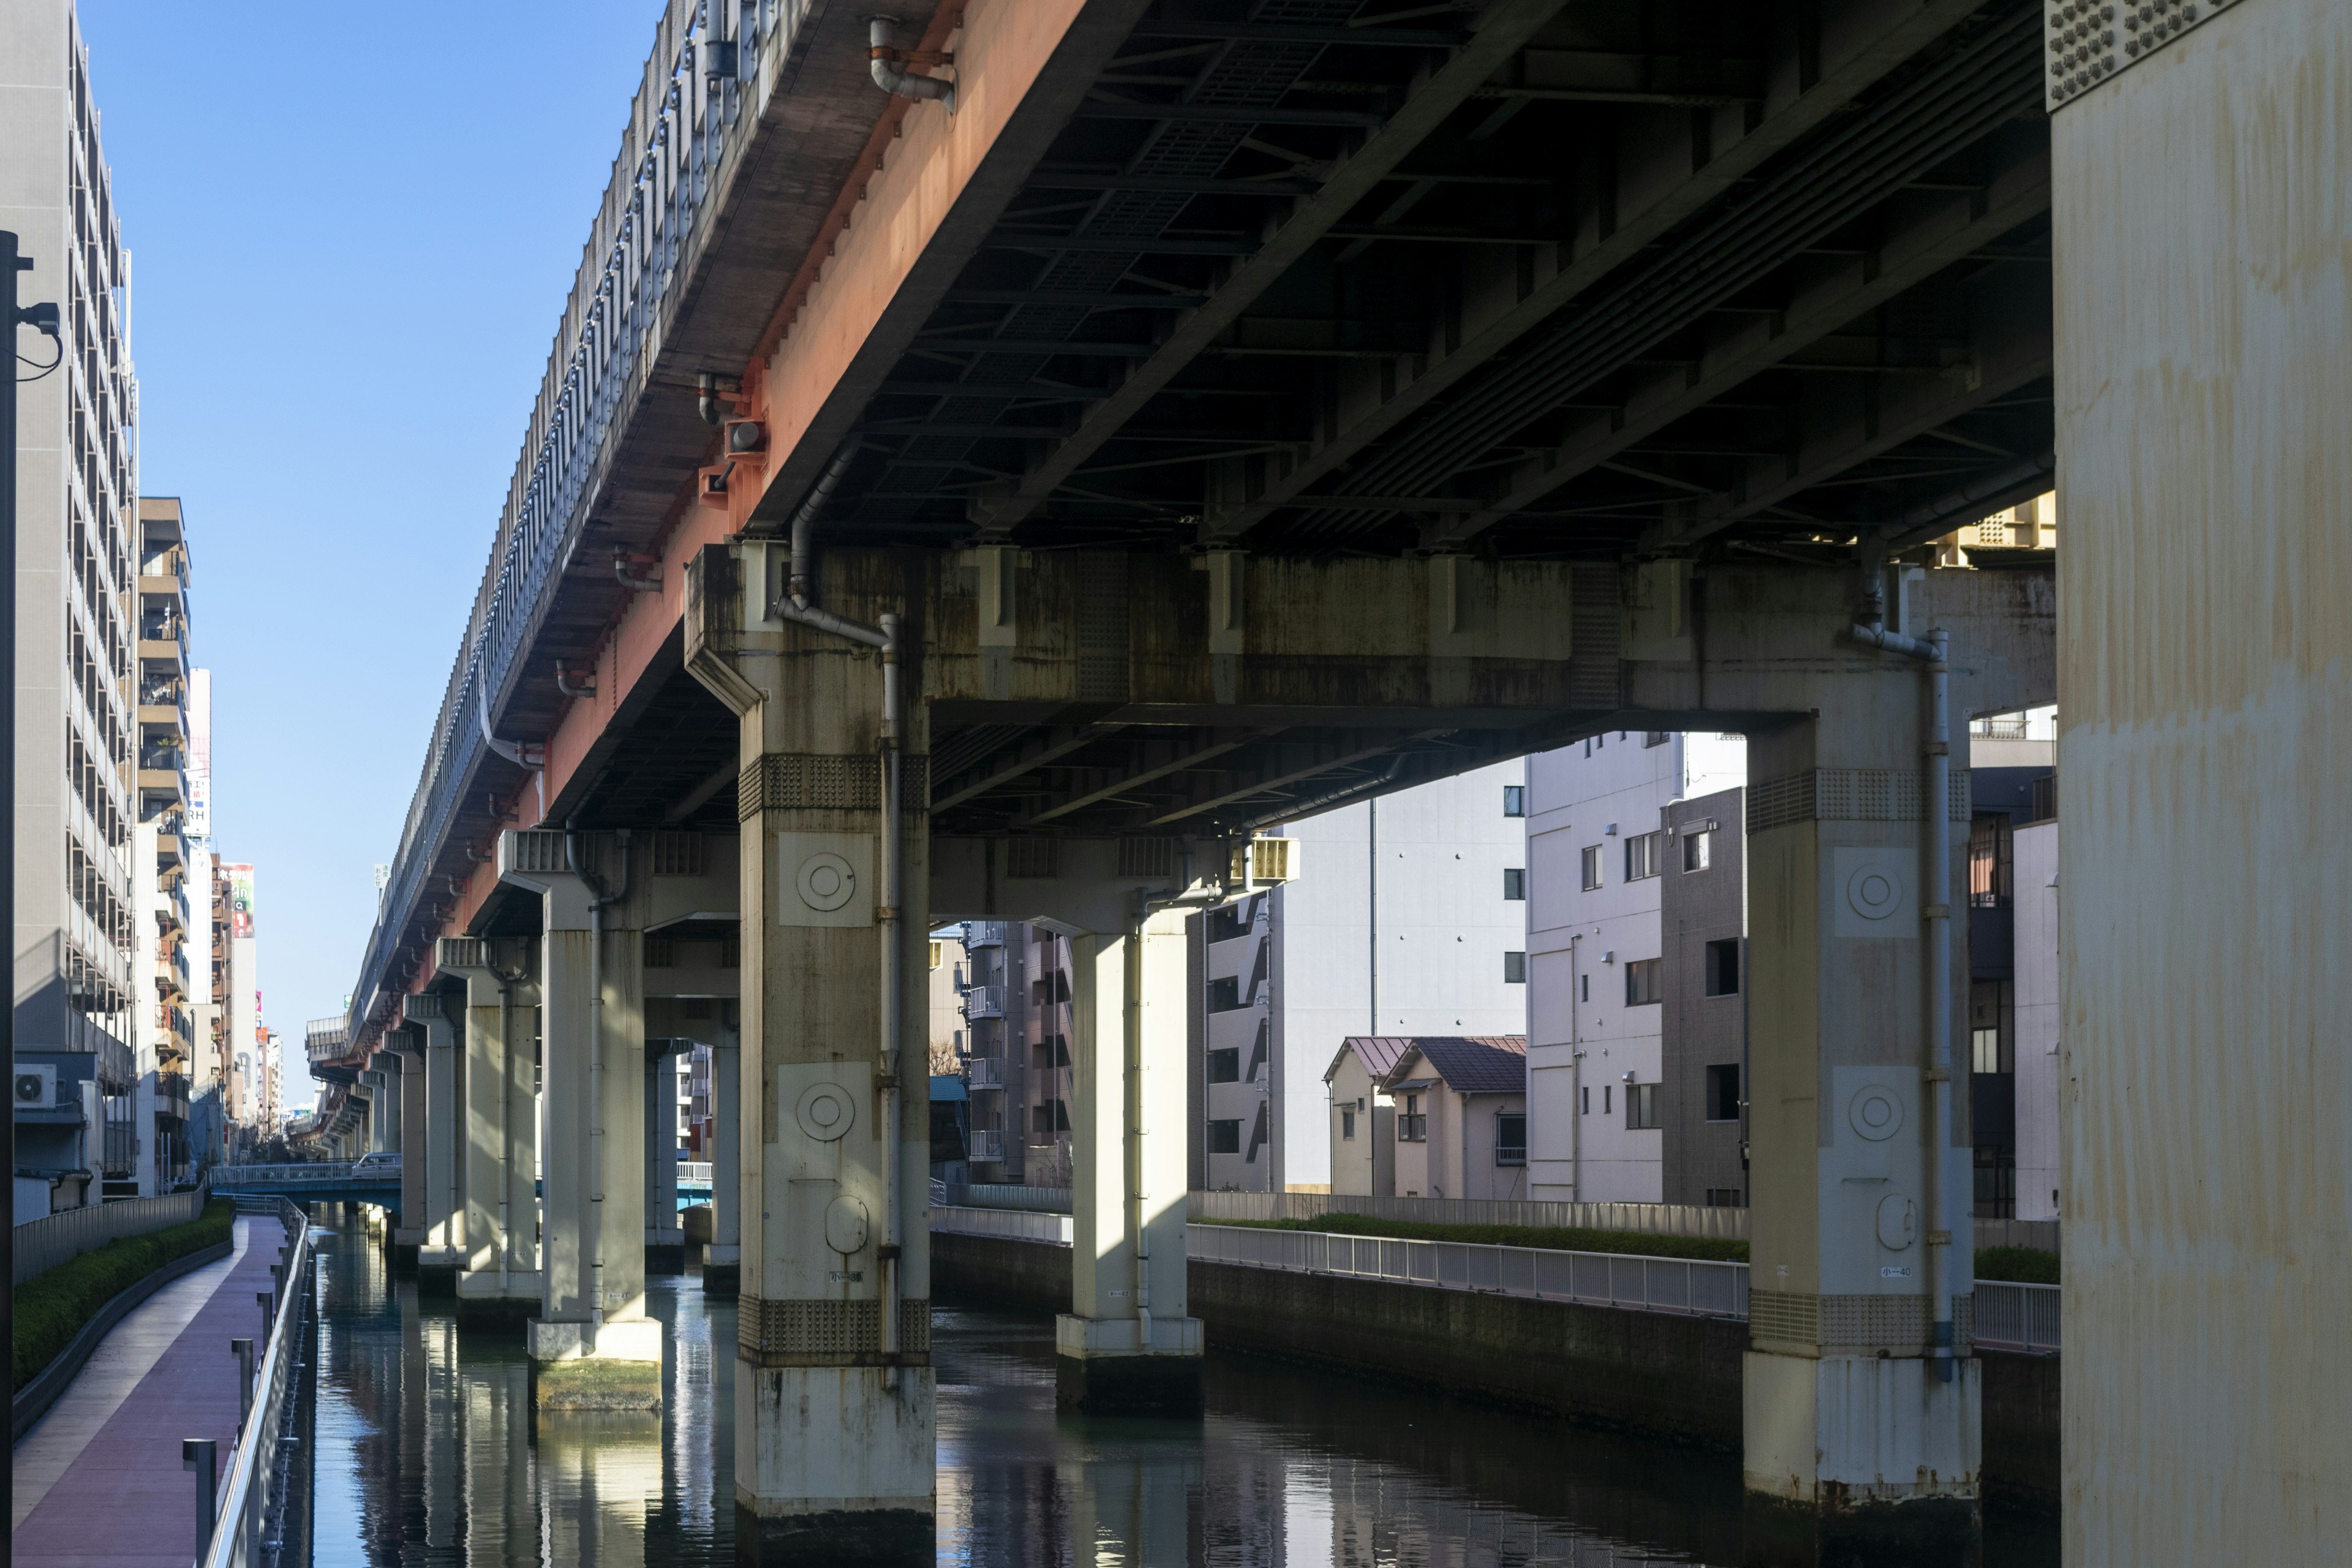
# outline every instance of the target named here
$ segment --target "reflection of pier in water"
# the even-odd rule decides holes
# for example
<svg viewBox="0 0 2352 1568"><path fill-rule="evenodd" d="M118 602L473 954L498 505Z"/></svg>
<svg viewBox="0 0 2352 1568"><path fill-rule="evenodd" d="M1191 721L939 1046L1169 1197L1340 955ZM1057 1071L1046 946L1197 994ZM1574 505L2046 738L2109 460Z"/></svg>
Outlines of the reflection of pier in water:
<svg viewBox="0 0 2352 1568"><path fill-rule="evenodd" d="M1207 1418L1200 1423L1081 1417L1055 1410L1050 1323L984 1312L941 1311L933 1332L940 1379L939 1561L974 1568L1363 1568L1389 1564L1459 1568L1740 1562L1740 1491L1737 1458L1570 1428L1537 1416L1433 1399L1369 1376L1340 1377L1244 1357L1211 1357ZM720 1568L733 1558L733 1300L704 1297L693 1278L655 1278L648 1305L670 1328L664 1409L659 1417L536 1414L521 1338L458 1331L446 1306L386 1276L380 1253L354 1228L331 1239L320 1262L327 1297L320 1345L316 1552L319 1568ZM2056 1561L2055 1531L2039 1524L2023 1531L1995 1516L1985 1559L1995 1568Z"/></svg>

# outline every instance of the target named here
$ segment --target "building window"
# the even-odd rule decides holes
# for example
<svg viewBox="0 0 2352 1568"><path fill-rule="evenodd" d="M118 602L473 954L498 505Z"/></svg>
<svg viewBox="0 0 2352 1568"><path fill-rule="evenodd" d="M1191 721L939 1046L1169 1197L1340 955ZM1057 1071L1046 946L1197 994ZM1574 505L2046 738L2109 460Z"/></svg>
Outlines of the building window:
<svg viewBox="0 0 2352 1568"><path fill-rule="evenodd" d="M1644 731L1643 742L1644 748L1653 748L1664 744L1671 737L1671 732L1662 731Z"/></svg>
<svg viewBox="0 0 2352 1568"><path fill-rule="evenodd" d="M1712 940L1705 945L1705 995L1720 996L1737 994L1740 988L1740 944L1738 938Z"/></svg>
<svg viewBox="0 0 2352 1568"><path fill-rule="evenodd" d="M1658 1004L1662 1002L1663 959L1630 961L1625 966L1626 1005L1630 1006Z"/></svg>
<svg viewBox="0 0 2352 1568"><path fill-rule="evenodd" d="M1686 831L1682 837L1683 851L1683 870L1686 873L1708 869L1710 862L1712 832L1708 830Z"/></svg>
<svg viewBox="0 0 2352 1568"><path fill-rule="evenodd" d="M2000 1030L1996 1027L1979 1027L1971 1031L1972 1053L1972 1070L1978 1074L1996 1074L2000 1071Z"/></svg>
<svg viewBox="0 0 2352 1568"><path fill-rule="evenodd" d="M1503 786L1504 804L1503 814L1507 817L1525 817L1525 786L1513 784Z"/></svg>
<svg viewBox="0 0 2352 1568"><path fill-rule="evenodd" d="M1248 1005L1241 995L1239 977L1229 976L1210 982L1207 990L1207 1011L1213 1014L1238 1010Z"/></svg>
<svg viewBox="0 0 2352 1568"><path fill-rule="evenodd" d="M1740 1085L1740 1069L1738 1064L1709 1066L1706 1071L1706 1119L1711 1121L1738 1121L1739 1114Z"/></svg>
<svg viewBox="0 0 2352 1568"><path fill-rule="evenodd" d="M1658 1090L1660 1086L1656 1084L1628 1084L1627 1089L1625 1126L1630 1130L1653 1130L1660 1128Z"/></svg>
<svg viewBox="0 0 2352 1568"><path fill-rule="evenodd" d="M1237 1082L1240 1078L1240 1053L1238 1047L1210 1050L1207 1054L1207 1081L1213 1084Z"/></svg>
<svg viewBox="0 0 2352 1568"><path fill-rule="evenodd" d="M1498 1166L1524 1166L1527 1162L1526 1116L1524 1112L1497 1112L1496 1120L1495 1163Z"/></svg>
<svg viewBox="0 0 2352 1568"><path fill-rule="evenodd" d="M1579 975L1580 994L1579 999L1580 1003L1590 1003L1590 974Z"/></svg>
<svg viewBox="0 0 2352 1568"><path fill-rule="evenodd" d="M1522 868L1504 868L1503 873L1503 896L1506 900L1524 900L1526 897L1526 871Z"/></svg>
<svg viewBox="0 0 2352 1568"><path fill-rule="evenodd" d="M1524 984L1527 978L1526 966L1526 954L1524 951L1510 951L1504 953L1504 979L1506 984Z"/></svg>
<svg viewBox="0 0 2352 1568"><path fill-rule="evenodd" d="M1658 876L1661 870L1660 831L1654 830L1649 833L1629 836L1625 841L1625 880L1629 882Z"/></svg>
<svg viewBox="0 0 2352 1568"><path fill-rule="evenodd" d="M1408 1093L1402 1097L1402 1103L1396 1117L1396 1136L1400 1142L1419 1143L1426 1142L1426 1116L1421 1108L1421 1094Z"/></svg>
<svg viewBox="0 0 2352 1568"><path fill-rule="evenodd" d="M1241 1123L1239 1119L1212 1120L1208 1124L1208 1152L1214 1154L1238 1154L1241 1148Z"/></svg>
<svg viewBox="0 0 2352 1568"><path fill-rule="evenodd" d="M1613 1085L1603 1084L1603 1110L1602 1114L1606 1116L1612 1113L1612 1098Z"/></svg>
<svg viewBox="0 0 2352 1568"><path fill-rule="evenodd" d="M1357 1114L1353 1109L1343 1109L1340 1112L1341 1138L1345 1141L1353 1141L1357 1135L1356 1131Z"/></svg>
<svg viewBox="0 0 2352 1568"><path fill-rule="evenodd" d="M1739 1208L1746 1206L1742 1190L1735 1188L1707 1188L1706 1192L1706 1206L1712 1207Z"/></svg>
<svg viewBox="0 0 2352 1568"><path fill-rule="evenodd" d="M1590 1115L1590 1087L1580 1088L1579 1095L1580 1100L1580 1114Z"/></svg>
<svg viewBox="0 0 2352 1568"><path fill-rule="evenodd" d="M1582 888L1587 890L1598 889L1602 884L1602 852L1600 845L1584 847L1581 853Z"/></svg>
<svg viewBox="0 0 2352 1568"><path fill-rule="evenodd" d="M2013 874L2011 823L2007 815L1974 816L1970 825L1969 855L1969 902L1972 907L1992 909L2011 907Z"/></svg>

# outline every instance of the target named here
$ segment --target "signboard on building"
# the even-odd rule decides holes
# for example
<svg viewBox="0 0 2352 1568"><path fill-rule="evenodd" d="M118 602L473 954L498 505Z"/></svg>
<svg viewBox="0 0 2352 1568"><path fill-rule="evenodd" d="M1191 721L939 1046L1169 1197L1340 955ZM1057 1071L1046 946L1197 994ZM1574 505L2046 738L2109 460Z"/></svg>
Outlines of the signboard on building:
<svg viewBox="0 0 2352 1568"><path fill-rule="evenodd" d="M249 864L228 864L220 868L229 886L230 933L234 939L251 939L254 935L254 868Z"/></svg>
<svg viewBox="0 0 2352 1568"><path fill-rule="evenodd" d="M190 740L187 775L188 799L185 814L185 835L194 840L209 840L212 830L210 811L211 758L210 710L211 679L209 669L191 670L188 708Z"/></svg>

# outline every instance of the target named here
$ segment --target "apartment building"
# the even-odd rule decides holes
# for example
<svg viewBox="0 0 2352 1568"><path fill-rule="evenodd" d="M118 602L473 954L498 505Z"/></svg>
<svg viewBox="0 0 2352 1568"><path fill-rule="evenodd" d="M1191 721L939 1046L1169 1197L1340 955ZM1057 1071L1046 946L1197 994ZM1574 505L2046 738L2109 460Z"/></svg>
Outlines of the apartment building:
<svg viewBox="0 0 2352 1568"><path fill-rule="evenodd" d="M1021 921L964 921L942 945L942 963L958 1003L950 1028L960 1072L968 1088L970 1180L1066 1187L1071 1183L1071 952L1066 937ZM941 994L936 968L933 990L935 1020Z"/></svg>
<svg viewBox="0 0 2352 1568"><path fill-rule="evenodd" d="M1583 742L1528 759L1526 806L1528 1196L1539 1200L1664 1202L1667 989L1666 883L1677 879L1676 968L1684 968L1694 942L1703 973L1707 947L1725 925L1723 891L1737 877L1715 872L1716 852L1741 829L1730 800L1746 784L1746 745L1739 735L1612 731ZM1717 1008L1700 1008L1709 1037L1694 1052L1717 1051ZM1714 896L1683 898L1680 879L1702 874Z"/></svg>
<svg viewBox="0 0 2352 1568"><path fill-rule="evenodd" d="M1525 846L1520 819L1526 767L1516 759L1297 821L1279 830L1297 846L1290 880L1192 918L1192 974L1201 1000L1192 1016L1190 1173L1193 1186L1247 1191L1328 1190L1333 1182L1334 1088L1327 1077L1349 1036L1516 1036L1526 1029ZM1367 1093L1386 1108L1383 1089Z"/></svg>
<svg viewBox="0 0 2352 1568"><path fill-rule="evenodd" d="M1978 718L1969 727L1971 818L1968 861L1969 1139L1973 1148L1975 1213L1980 1217L2056 1218L2058 1180L2056 1142L2058 1021L2056 922L2057 845L2054 709Z"/></svg>
<svg viewBox="0 0 2352 1568"><path fill-rule="evenodd" d="M109 1196L152 1196L193 1182L196 1162L189 1133L191 1089L198 1057L191 937L199 924L198 906L190 899L188 823L192 678L188 658L190 563L184 511L177 499L143 497L138 501L140 659L137 679L137 822L132 833L134 1119L133 1176L106 1183ZM209 926L210 908L205 908L200 923Z"/></svg>
<svg viewBox="0 0 2352 1568"><path fill-rule="evenodd" d="M171 625L143 626L136 579L137 395L129 342L130 269L102 150L87 55L70 0L28 0L0 9L0 59L8 62L9 87L0 100L0 206L34 266L19 281L23 300L59 306L58 363L47 374L18 365L19 538L14 585L18 615L16 752L15 996L17 1051L12 1080L16 1143L16 1216L100 1201L103 1182L134 1180L135 967L134 830L138 822L138 682L148 661L185 664Z"/></svg>

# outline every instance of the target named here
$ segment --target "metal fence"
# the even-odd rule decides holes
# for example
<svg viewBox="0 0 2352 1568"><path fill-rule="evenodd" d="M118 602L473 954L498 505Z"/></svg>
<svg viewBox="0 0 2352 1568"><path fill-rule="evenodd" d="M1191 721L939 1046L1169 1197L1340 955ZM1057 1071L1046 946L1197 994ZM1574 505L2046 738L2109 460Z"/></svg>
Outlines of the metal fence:
<svg viewBox="0 0 2352 1568"><path fill-rule="evenodd" d="M2061 1289L2060 1286L1979 1280L1974 1287L1972 1342L1979 1347L2041 1354L2057 1354L2061 1348Z"/></svg>
<svg viewBox="0 0 2352 1568"><path fill-rule="evenodd" d="M301 1484L299 1443L291 1440L299 1368L314 1325L313 1238L307 1216L293 1204L280 1198L277 1208L288 1239L274 1272L275 1300L269 1303L269 1327L259 1366L254 1371L251 1395L230 1453L210 1542L198 1560L198 1568L273 1568L284 1559L282 1527L288 1499Z"/></svg>
<svg viewBox="0 0 2352 1568"><path fill-rule="evenodd" d="M14 1283L23 1283L71 1258L121 1238L142 1235L194 1220L201 1215L209 1192L203 1185L186 1192L68 1210L13 1226Z"/></svg>
<svg viewBox="0 0 2352 1568"><path fill-rule="evenodd" d="M1194 1191L1190 1195L1189 1216L1194 1220L1255 1221L1314 1221L1336 1212L1406 1222L1580 1228L1741 1241L1748 1238L1748 1209L1640 1203L1581 1203L1402 1197L1327 1194Z"/></svg>
<svg viewBox="0 0 2352 1568"><path fill-rule="evenodd" d="M1066 1246L1074 1244L1074 1220L1069 1215L1005 1208L961 1206L934 1204L931 1211L930 1230Z"/></svg>
<svg viewBox="0 0 2352 1568"><path fill-rule="evenodd" d="M1070 1189L998 1184L950 1184L933 1181L933 1202L980 1208L1014 1209L1039 1212L1068 1214L1074 1211Z"/></svg>
<svg viewBox="0 0 2352 1568"><path fill-rule="evenodd" d="M1188 1226L1187 1255L1190 1259L1305 1273L1371 1279L1452 1289L1651 1311L1744 1320L1748 1311L1748 1268L1746 1264L1266 1229L1210 1224Z"/></svg>

